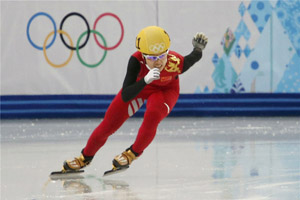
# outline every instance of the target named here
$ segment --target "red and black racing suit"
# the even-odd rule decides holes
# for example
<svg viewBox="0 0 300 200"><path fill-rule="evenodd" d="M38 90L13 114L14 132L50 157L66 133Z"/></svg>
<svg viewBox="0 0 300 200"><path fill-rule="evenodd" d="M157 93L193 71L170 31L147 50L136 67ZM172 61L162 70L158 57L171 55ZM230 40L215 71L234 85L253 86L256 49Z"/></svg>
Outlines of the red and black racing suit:
<svg viewBox="0 0 300 200"><path fill-rule="evenodd" d="M171 111L176 104L179 94L179 74L181 74L188 70L192 65L201 59L203 53L194 49L190 54L184 57L173 51L169 51L166 65L160 74L160 79L147 84L144 80L144 78L147 74L149 72L142 54L137 51L130 57L127 69L127 71L122 88L113 100L106 112L104 119L92 133L83 152L84 156L94 156L99 149L104 145L110 135L117 131L126 120L136 112L137 112L147 99L146 109L143 121L139 129L136 139L131 147L134 152L140 155L152 141L154 139L158 125Z"/></svg>

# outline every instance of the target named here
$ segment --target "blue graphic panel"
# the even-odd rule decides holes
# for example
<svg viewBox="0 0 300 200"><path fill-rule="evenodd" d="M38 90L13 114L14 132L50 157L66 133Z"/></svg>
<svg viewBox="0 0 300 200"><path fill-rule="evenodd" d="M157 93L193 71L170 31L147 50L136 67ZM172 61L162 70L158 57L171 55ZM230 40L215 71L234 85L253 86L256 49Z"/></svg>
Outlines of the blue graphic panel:
<svg viewBox="0 0 300 200"><path fill-rule="evenodd" d="M279 0L276 5L276 13L284 28L287 32L292 43L297 52L298 56L300 56L300 2L299 0L291 1L285 1Z"/></svg>
<svg viewBox="0 0 300 200"><path fill-rule="evenodd" d="M248 41L250 38L251 34L247 26L243 20L241 20L240 23L237 28L235 32L235 36L237 41L239 40L241 36L245 36L243 37Z"/></svg>
<svg viewBox="0 0 300 200"><path fill-rule="evenodd" d="M294 93L300 93L300 58L296 53L290 63L286 66L286 70L283 77L278 85L276 92L280 92L287 93L285 92Z"/></svg>
<svg viewBox="0 0 300 200"><path fill-rule="evenodd" d="M214 93L241 93L248 92L255 93L259 92L300 93L300 20L300 0L284 0L272 1L266 0L262 1L256 0L252 0L246 9L245 3L241 2L237 12L239 12L241 19L235 30L231 28L226 29L221 43L223 50L223 55L215 53L211 60L216 69L211 76L216 87L210 90ZM209 92L208 88L205 92Z"/></svg>
<svg viewBox="0 0 300 200"><path fill-rule="evenodd" d="M213 73L213 79L216 85L216 87L213 92L229 93L232 86L236 80L237 79L237 75L235 71L232 66L230 61L226 55L224 55L219 61L215 68L214 72Z"/></svg>
<svg viewBox="0 0 300 200"><path fill-rule="evenodd" d="M248 58L251 52L251 50L248 44L245 46L244 53L247 58Z"/></svg>
<svg viewBox="0 0 300 200"><path fill-rule="evenodd" d="M239 7L239 12L242 17L244 16L246 9L246 8L243 2L242 2Z"/></svg>
<svg viewBox="0 0 300 200"><path fill-rule="evenodd" d="M248 11L253 21L257 27L260 32L262 32L265 26L269 19L272 12L272 7L269 1L251 1L250 5L249 3Z"/></svg>

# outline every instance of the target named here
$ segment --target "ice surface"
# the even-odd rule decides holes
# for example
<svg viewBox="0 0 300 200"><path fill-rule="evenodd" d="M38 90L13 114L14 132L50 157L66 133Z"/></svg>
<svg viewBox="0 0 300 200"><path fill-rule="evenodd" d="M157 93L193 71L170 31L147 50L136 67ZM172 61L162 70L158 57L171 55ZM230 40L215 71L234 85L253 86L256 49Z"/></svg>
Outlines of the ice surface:
<svg viewBox="0 0 300 200"><path fill-rule="evenodd" d="M85 144L91 132L101 120L97 119L75 119L27 120L1 120L1 200L17 200L22 199L31 200L48 199L87 200L185 200L203 199L208 200L229 200L233 199L246 200L295 200L300 199L300 119L295 117L281 118L229 118L166 118L159 126L156 138L139 159L134 162L128 170L122 173L102 178L104 171L110 169L113 157L131 145L134 140L142 119L138 118L129 119L114 135L110 137L106 144L96 155L91 165L87 167L84 174L76 179L68 179L51 181L48 177L51 171L60 170L64 160L78 156Z"/></svg>

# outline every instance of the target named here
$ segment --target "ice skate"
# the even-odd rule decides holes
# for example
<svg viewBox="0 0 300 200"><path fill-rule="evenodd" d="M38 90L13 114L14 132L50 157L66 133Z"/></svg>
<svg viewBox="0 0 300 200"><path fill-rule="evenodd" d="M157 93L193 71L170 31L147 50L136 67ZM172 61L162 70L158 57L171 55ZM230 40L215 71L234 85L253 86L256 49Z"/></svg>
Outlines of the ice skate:
<svg viewBox="0 0 300 200"><path fill-rule="evenodd" d="M117 173L125 170L128 169L133 160L137 159L138 154L134 152L133 151L131 148L129 148L123 152L115 157L113 161L112 160L113 166L112 170L107 171L104 173L104 177L105 176Z"/></svg>
<svg viewBox="0 0 300 200"><path fill-rule="evenodd" d="M85 167L90 164L93 158L93 157L84 156L83 153L78 157L76 157L72 160L66 160L63 165L63 171L67 172L70 171L77 171Z"/></svg>
<svg viewBox="0 0 300 200"><path fill-rule="evenodd" d="M67 177L73 177L74 175L79 176L77 175L85 171L81 169L83 168L90 164L93 158L92 156L84 156L83 153L78 157L76 157L72 160L68 160L64 161L63 167L61 171L55 171L50 174L50 178L57 179ZM60 175L64 175L63 177Z"/></svg>

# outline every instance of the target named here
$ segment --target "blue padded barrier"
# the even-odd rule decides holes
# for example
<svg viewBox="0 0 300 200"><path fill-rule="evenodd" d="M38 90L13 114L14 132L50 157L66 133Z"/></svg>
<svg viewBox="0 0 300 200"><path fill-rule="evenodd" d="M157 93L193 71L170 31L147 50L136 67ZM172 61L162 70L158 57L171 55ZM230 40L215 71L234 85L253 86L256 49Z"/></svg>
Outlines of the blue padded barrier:
<svg viewBox="0 0 300 200"><path fill-rule="evenodd" d="M300 93L245 93L243 94L181 94L175 107L169 116L176 117L203 116L300 116ZM3 95L1 98L1 119L45 118L80 118L97 117L102 118L114 95ZM145 109L145 104L134 116L139 117L143 116Z"/></svg>

